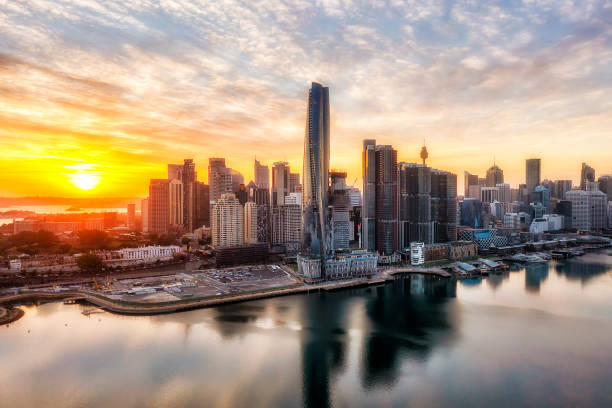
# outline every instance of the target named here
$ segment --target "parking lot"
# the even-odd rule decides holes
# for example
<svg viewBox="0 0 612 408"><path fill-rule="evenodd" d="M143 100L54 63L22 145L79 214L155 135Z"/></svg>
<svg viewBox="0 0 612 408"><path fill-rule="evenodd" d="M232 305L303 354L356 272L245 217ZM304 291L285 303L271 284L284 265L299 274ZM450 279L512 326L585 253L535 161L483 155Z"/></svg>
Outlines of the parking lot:
<svg viewBox="0 0 612 408"><path fill-rule="evenodd" d="M296 283L296 279L290 274L277 265L245 265L228 268L218 269L195 270L190 272L181 272L169 275L102 282L94 290L111 298L119 300L145 302L163 302L243 293L291 285Z"/></svg>

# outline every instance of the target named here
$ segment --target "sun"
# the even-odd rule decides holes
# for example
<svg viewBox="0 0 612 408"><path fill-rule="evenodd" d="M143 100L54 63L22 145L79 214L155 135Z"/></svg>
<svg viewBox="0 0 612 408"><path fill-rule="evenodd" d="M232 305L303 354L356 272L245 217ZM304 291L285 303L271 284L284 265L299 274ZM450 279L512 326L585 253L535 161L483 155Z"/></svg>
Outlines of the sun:
<svg viewBox="0 0 612 408"><path fill-rule="evenodd" d="M70 180L73 185L82 190L90 190L94 188L99 184L101 180L100 176L86 172L81 171L70 175Z"/></svg>

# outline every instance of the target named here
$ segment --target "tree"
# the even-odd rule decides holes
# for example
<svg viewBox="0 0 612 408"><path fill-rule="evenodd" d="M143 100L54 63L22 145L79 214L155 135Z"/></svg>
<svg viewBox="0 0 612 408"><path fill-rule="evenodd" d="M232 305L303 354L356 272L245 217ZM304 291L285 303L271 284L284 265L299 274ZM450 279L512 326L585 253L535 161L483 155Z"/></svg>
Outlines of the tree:
<svg viewBox="0 0 612 408"><path fill-rule="evenodd" d="M81 272L88 274L93 274L102 271L104 265L101 257L95 254L89 253L80 256L77 261L77 264Z"/></svg>
<svg viewBox="0 0 612 408"><path fill-rule="evenodd" d="M78 232L79 242L82 247L86 249L105 249L109 243L109 239L108 235L105 231L89 230L83 230Z"/></svg>

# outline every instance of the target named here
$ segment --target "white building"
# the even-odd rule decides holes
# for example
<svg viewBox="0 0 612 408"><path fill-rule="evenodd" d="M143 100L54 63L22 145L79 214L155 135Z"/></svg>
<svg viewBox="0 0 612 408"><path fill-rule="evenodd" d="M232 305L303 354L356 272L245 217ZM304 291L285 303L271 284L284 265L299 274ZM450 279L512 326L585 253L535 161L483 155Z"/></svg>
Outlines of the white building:
<svg viewBox="0 0 612 408"><path fill-rule="evenodd" d="M564 216L557 214L546 214L542 217L547 220L548 224L548 231L558 231L563 229L564 227Z"/></svg>
<svg viewBox="0 0 612 408"><path fill-rule="evenodd" d="M606 227L606 216L607 196L602 191L590 189L592 190L570 190L565 193L565 199L571 202L572 210L572 227L578 230L588 231L602 229Z"/></svg>
<svg viewBox="0 0 612 408"><path fill-rule="evenodd" d="M211 223L212 245L215 247L229 247L242 245L244 242L244 211L242 206L233 193L227 193L221 195L220 199L216 201L212 208L211 215Z"/></svg>
<svg viewBox="0 0 612 408"><path fill-rule="evenodd" d="M544 218L535 218L531 223L529 231L534 234L540 234L548 231L548 221Z"/></svg>
<svg viewBox="0 0 612 408"><path fill-rule="evenodd" d="M509 228L520 229L529 225L530 223L530 215L524 212L513 213L509 212L504 214L504 220L503 224L505 228Z"/></svg>
<svg viewBox="0 0 612 408"><path fill-rule="evenodd" d="M117 251L121 256L122 259L129 260L141 260L144 262L151 262L157 260L167 260L172 259L173 255L181 251L179 246L174 245L172 246L151 246L135 248L124 248Z"/></svg>
<svg viewBox="0 0 612 408"><path fill-rule="evenodd" d="M244 243L249 244L253 244L258 242L258 237L257 230L258 232L257 222L258 218L257 211L257 204L251 201L245 203L244 208Z"/></svg>
<svg viewBox="0 0 612 408"><path fill-rule="evenodd" d="M301 204L296 205L292 204L288 205L277 206L272 208L271 227L271 244L276 245L301 242L301 225L302 223Z"/></svg>
<svg viewBox="0 0 612 408"><path fill-rule="evenodd" d="M411 264L414 265L420 265L424 264L425 261L424 256L424 247L426 245L422 242L411 242L410 245L410 254Z"/></svg>

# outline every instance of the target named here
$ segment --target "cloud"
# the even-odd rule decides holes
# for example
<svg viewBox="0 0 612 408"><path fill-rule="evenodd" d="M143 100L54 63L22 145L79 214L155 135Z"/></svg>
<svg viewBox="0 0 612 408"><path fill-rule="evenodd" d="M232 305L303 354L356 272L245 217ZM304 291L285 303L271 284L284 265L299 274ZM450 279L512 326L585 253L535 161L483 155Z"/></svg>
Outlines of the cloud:
<svg viewBox="0 0 612 408"><path fill-rule="evenodd" d="M233 1L73 1L32 0L11 2L0 10L0 138L5 160L0 186L21 175L11 164L27 159L27 166L61 174L58 156L70 161L96 162L112 178L125 180L125 187L145 192L148 178L164 175L165 163L193 156L205 181L208 156L226 156L230 165L251 177L253 156L270 162L286 158L295 170L301 170L306 92L312 79L331 86L333 164L347 168L351 179L360 175L360 138L371 137L397 145L405 159L418 154L418 145L426 138L437 166L460 173L474 165L476 155L485 169L492 154L506 155L511 182L521 181L523 156L534 154L534 140L545 145L551 156L562 153L558 141L572 142L582 130L581 140L596 142L600 149L589 149L586 142L579 147L575 161L589 160L603 168L607 159L597 152L612 149L610 121L601 119L611 110L612 12L605 1L565 2L480 3L469 0L441 1L274 0L245 2ZM551 164L551 177L578 178L564 167ZM2 194L27 194L16 186L14 191L1 190ZM512 140L513 149L504 148L506 140ZM72 145L72 149L57 149L57 145ZM130 195L125 190L114 195Z"/></svg>

